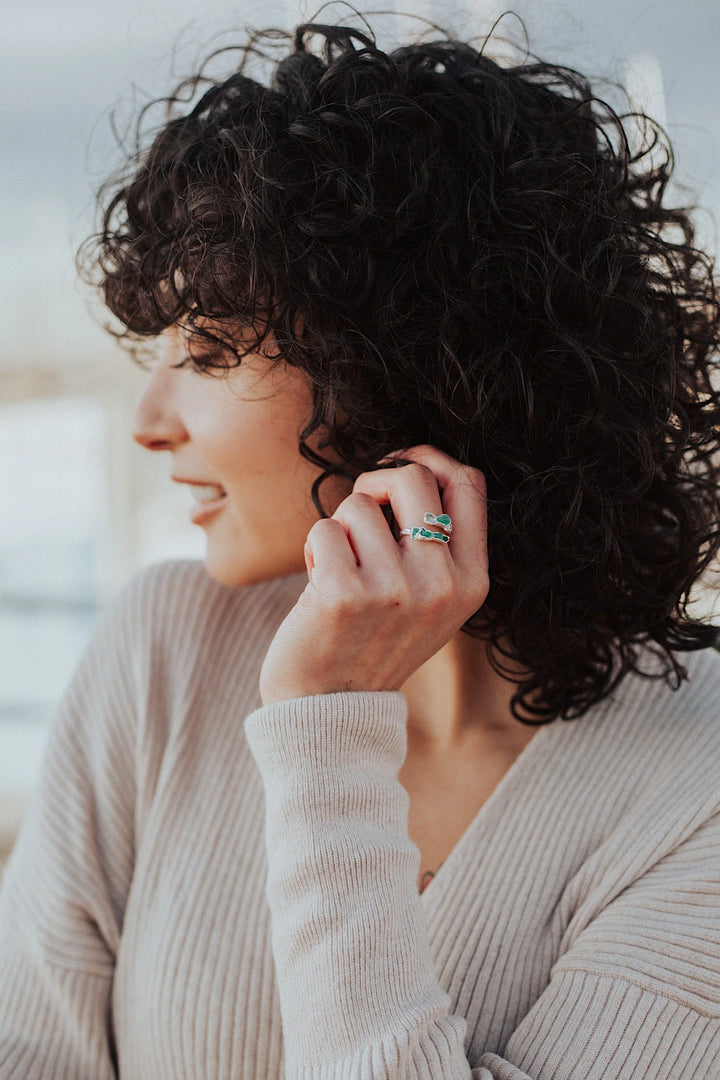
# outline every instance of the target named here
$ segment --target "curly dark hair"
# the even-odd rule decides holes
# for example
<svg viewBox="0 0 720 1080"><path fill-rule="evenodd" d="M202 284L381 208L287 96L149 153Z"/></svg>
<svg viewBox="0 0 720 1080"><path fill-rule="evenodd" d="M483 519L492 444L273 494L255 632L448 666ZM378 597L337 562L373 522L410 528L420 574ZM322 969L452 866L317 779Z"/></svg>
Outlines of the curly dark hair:
<svg viewBox="0 0 720 1080"><path fill-rule="evenodd" d="M720 551L719 444L720 393L710 382L720 331L713 260L695 246L691 209L662 205L674 158L666 132L645 113L618 113L578 71L525 54L521 64L501 63L436 26L438 39L381 51L372 31L310 22L293 29L252 31L240 65L226 79L206 75L207 62L161 101L165 118L143 150L142 109L123 170L100 187L101 226L78 250L78 268L123 327L104 326L138 359L144 343L175 323L223 348L190 353L189 362L209 374L240 362L273 332L280 360L305 372L313 391L314 415L299 435L299 452L324 470L312 487L313 502L324 518L318 485L333 472L354 479L391 451L427 442L485 473L488 491L490 592L462 630L485 640L495 672L509 676L498 656L509 656L528 670L511 699L513 716L529 724L576 718L612 692L628 671L681 684L688 671L673 654L713 645L718 627L687 615L689 591ZM243 73L260 40L292 42L292 51L276 61L268 87ZM315 430L341 456L339 466L306 445ZM630 117L645 130L643 145L634 153L623 121ZM660 670L642 671L639 659L646 650L662 660ZM324 37L322 57L307 49L312 35Z"/></svg>

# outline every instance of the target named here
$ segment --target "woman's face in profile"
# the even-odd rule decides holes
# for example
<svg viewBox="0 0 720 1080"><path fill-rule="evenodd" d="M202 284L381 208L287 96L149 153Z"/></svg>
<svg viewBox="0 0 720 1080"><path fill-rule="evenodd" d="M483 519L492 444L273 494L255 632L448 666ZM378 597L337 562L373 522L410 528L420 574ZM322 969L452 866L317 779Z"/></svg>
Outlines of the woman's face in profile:
<svg viewBox="0 0 720 1080"><path fill-rule="evenodd" d="M304 544L309 529L319 517L309 491L321 470L300 456L297 433L312 414L312 395L303 372L258 353L249 353L238 366L223 374L198 372L190 364L180 369L172 367L188 357L187 333L172 326L160 337L161 352L136 409L133 435L138 443L149 450L170 452L172 479L188 484L188 512L207 535L206 567L211 576L223 584L241 586L305 571ZM350 481L333 476L321 485L321 498L329 514L352 489Z"/></svg>

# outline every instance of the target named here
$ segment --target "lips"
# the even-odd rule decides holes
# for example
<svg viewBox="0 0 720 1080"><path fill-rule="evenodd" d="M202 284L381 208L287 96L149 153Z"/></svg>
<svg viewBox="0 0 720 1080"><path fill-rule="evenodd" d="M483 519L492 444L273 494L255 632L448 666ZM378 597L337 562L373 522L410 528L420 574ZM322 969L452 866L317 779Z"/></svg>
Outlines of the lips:
<svg viewBox="0 0 720 1080"><path fill-rule="evenodd" d="M171 478L176 482L186 484L191 488L191 494L197 505L191 511L191 521L196 524L202 524L221 509L225 505L227 498L227 493L221 485L201 480L175 477Z"/></svg>
<svg viewBox="0 0 720 1080"><path fill-rule="evenodd" d="M192 484L191 489L192 497L198 502L214 501L222 497L226 494L225 490L219 485L213 484Z"/></svg>
<svg viewBox="0 0 720 1080"><path fill-rule="evenodd" d="M198 501L191 512L191 519L194 524L202 524L221 510L227 502L227 494L223 493L220 497Z"/></svg>

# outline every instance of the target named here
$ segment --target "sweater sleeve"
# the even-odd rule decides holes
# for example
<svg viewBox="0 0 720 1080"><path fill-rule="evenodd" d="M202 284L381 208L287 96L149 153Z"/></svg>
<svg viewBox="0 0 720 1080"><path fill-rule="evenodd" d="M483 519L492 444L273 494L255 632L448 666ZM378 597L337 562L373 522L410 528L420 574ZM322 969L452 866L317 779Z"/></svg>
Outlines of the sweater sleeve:
<svg viewBox="0 0 720 1080"><path fill-rule="evenodd" d="M143 609L140 609L145 571L130 581L102 616L59 705L46 744L39 784L4 872L0 892L0 1080L109 1080L116 1075L110 1009L112 977L134 857L135 755L134 717L137 709L133 658L142 640Z"/></svg>
<svg viewBox="0 0 720 1080"><path fill-rule="evenodd" d="M266 803L267 896L284 1037L287 1080L664 1080L688 1080L709 1074L720 1053L720 819L711 815L674 853L600 911L556 964L547 987L507 1041L503 1056L487 1052L471 1065L465 1054L466 1019L451 1011L451 1001L435 976L423 905L416 885L420 854L407 832L409 797L397 777L406 754L406 701L400 692L337 692L270 703L245 717L245 734L264 783Z"/></svg>

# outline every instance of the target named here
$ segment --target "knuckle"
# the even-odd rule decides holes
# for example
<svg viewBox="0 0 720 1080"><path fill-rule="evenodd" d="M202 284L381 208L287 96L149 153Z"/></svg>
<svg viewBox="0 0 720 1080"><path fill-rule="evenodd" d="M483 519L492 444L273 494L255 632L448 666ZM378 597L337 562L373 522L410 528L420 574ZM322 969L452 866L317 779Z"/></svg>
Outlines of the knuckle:
<svg viewBox="0 0 720 1080"><path fill-rule="evenodd" d="M382 593L381 598L383 605L389 608L405 607L409 603L410 597L410 591L406 584L394 582L385 587Z"/></svg>
<svg viewBox="0 0 720 1080"><path fill-rule="evenodd" d="M404 467L404 472L418 479L427 480L434 480L434 475L431 469L427 466L419 462L412 462Z"/></svg>
<svg viewBox="0 0 720 1080"><path fill-rule="evenodd" d="M475 490L483 499L487 499L487 482L485 474L479 469L473 468L472 473L475 480Z"/></svg>
<svg viewBox="0 0 720 1080"><path fill-rule="evenodd" d="M479 468L472 466L468 466L467 470L469 474L474 480L477 486L477 490L483 493L485 493L487 489L487 485L485 473Z"/></svg>
<svg viewBox="0 0 720 1080"><path fill-rule="evenodd" d="M350 494L346 496L336 511L337 514L340 511L350 512L365 507L370 507L377 504L377 500L367 493L361 490L353 490Z"/></svg>
<svg viewBox="0 0 720 1080"><path fill-rule="evenodd" d="M352 492L348 498L354 503L358 505L372 506L377 505L377 500L367 493L362 491Z"/></svg>
<svg viewBox="0 0 720 1080"><path fill-rule="evenodd" d="M484 573L479 578L474 588L469 591L469 602L474 605L475 609L479 609L485 602L489 593L490 587L490 582L488 574Z"/></svg>
<svg viewBox="0 0 720 1080"><path fill-rule="evenodd" d="M306 544L311 543L313 539L318 533L318 527L321 521L315 521L309 529L306 535Z"/></svg>
<svg viewBox="0 0 720 1080"><path fill-rule="evenodd" d="M336 519L332 518L320 518L314 522L308 531L307 536L307 540L311 540L312 536L335 528L339 526L342 527Z"/></svg>
<svg viewBox="0 0 720 1080"><path fill-rule="evenodd" d="M425 591L426 604L433 610L444 608L453 598L455 594L455 586L452 577L449 575L436 576L431 585L429 585Z"/></svg>
<svg viewBox="0 0 720 1080"><path fill-rule="evenodd" d="M350 614L355 613L360 609L366 600L362 590L353 584L343 582L333 591L329 597L332 615L341 619Z"/></svg>

